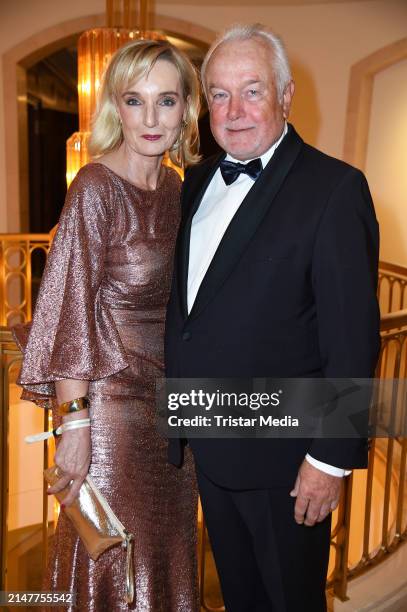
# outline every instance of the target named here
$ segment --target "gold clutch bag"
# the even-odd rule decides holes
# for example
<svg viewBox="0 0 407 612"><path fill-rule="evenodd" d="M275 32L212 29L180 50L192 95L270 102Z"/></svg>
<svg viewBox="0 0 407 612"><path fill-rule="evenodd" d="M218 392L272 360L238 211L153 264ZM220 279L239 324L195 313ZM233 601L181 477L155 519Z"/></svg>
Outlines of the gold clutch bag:
<svg viewBox="0 0 407 612"><path fill-rule="evenodd" d="M105 550L119 543L126 551L126 603L132 603L134 599L134 575L133 558L134 536L127 531L113 512L106 500L97 488L88 474L80 489L79 494L71 506L67 506L64 511L73 524L90 557L96 561ZM57 466L52 466L44 471L44 479L52 486L58 481ZM54 495L59 502L66 496L69 486Z"/></svg>

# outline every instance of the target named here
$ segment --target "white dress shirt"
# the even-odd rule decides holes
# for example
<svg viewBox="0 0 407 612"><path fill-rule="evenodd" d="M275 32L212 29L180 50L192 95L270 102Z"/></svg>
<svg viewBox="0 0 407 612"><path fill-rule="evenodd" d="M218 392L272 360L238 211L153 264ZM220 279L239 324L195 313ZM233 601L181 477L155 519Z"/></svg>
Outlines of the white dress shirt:
<svg viewBox="0 0 407 612"><path fill-rule="evenodd" d="M187 297L189 313L191 310L200 286L225 232L235 214L254 183L253 179L246 174L242 173L238 176L237 180L230 185L226 185L218 167L203 197L200 205L192 220L190 242ZM315 467L332 475L340 477L351 472L318 461L307 454L306 459ZM263 168L268 164L274 153L288 131L286 122L283 131L279 139L261 157ZM227 154L226 160L240 162Z"/></svg>
<svg viewBox="0 0 407 612"><path fill-rule="evenodd" d="M188 313L192 309L198 290L222 238L228 226L254 182L247 174L241 173L235 182L227 186L224 181L219 167L215 173L203 197L200 205L192 220L190 244L188 278ZM275 151L287 132L287 125L285 124L282 135L270 149L261 156L263 168L267 165ZM226 160L239 162L228 154Z"/></svg>

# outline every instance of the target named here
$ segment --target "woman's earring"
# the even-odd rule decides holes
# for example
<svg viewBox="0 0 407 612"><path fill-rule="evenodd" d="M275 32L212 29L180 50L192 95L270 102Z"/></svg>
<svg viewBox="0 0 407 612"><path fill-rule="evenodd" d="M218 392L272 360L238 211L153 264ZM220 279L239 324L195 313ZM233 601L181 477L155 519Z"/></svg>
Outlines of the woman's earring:
<svg viewBox="0 0 407 612"><path fill-rule="evenodd" d="M179 138L178 153L178 157L180 165L183 171L185 168L184 150L183 147L187 122L183 119L181 123L181 128Z"/></svg>
<svg viewBox="0 0 407 612"><path fill-rule="evenodd" d="M177 164L184 170L185 164L183 146L185 135L185 130L187 126L187 122L182 119L181 124L180 132L176 142L173 145L170 150L173 151L177 151Z"/></svg>

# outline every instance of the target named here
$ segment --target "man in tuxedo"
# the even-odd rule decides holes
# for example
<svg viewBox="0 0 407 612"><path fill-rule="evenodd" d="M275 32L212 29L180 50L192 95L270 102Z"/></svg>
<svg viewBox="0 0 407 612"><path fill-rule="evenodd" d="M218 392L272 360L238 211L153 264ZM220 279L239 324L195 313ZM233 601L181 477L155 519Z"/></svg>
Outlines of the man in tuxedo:
<svg viewBox="0 0 407 612"><path fill-rule="evenodd" d="M202 67L202 79L209 106L212 134L225 152L188 170L181 195L183 212L176 254L174 281L168 309L166 333L167 376L172 378L339 377L372 377L379 350L379 314L376 296L378 257L378 228L367 182L360 171L305 144L287 120L295 88L282 42L264 26L234 26L212 45ZM351 469L366 467L367 445L363 439L203 439L189 439L195 459L200 493L227 612L321 612L326 610L325 587L329 550L331 512L338 504L343 476ZM168 456L173 464L182 465L184 442L171 439Z"/></svg>

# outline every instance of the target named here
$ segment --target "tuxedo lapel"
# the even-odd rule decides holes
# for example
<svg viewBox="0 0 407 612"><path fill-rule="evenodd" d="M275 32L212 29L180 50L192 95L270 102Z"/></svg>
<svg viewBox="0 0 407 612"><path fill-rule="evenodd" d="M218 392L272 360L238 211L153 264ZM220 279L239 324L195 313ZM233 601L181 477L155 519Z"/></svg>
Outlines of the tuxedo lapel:
<svg viewBox="0 0 407 612"><path fill-rule="evenodd" d="M203 196L221 161L227 155L223 153L213 157L194 169L196 175L190 185L189 191L183 193L183 208L185 212L182 217L179 235L179 245L177 257L177 267L179 286L180 305L184 320L188 316L187 293L189 258L189 250L192 219L200 204Z"/></svg>
<svg viewBox="0 0 407 612"><path fill-rule="evenodd" d="M290 124L288 132L271 159L243 201L228 227L213 258L200 287L190 314L190 318L195 318L219 290L237 263L267 212L302 148L303 142ZM206 176L198 188L183 231L183 249L182 275L183 303L184 313L188 312L186 305L189 244L192 218L196 211L204 193L220 162L220 157L218 163Z"/></svg>

